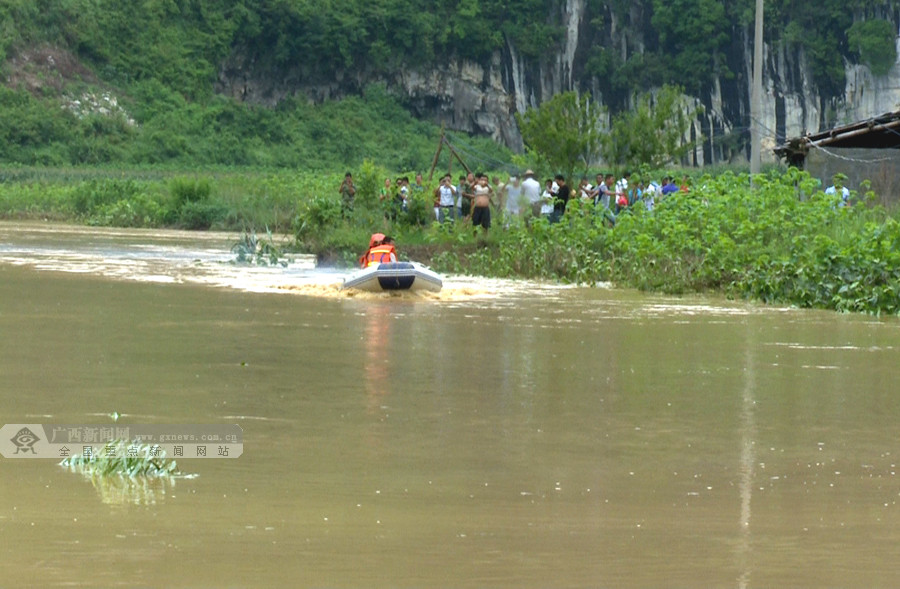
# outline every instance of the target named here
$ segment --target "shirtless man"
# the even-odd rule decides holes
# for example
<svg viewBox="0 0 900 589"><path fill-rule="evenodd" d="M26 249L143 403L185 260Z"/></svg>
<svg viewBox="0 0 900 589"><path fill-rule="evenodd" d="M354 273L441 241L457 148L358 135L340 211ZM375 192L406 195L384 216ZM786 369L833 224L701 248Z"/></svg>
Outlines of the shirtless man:
<svg viewBox="0 0 900 589"><path fill-rule="evenodd" d="M491 216L490 207L493 190L488 183L488 179L486 175L480 173L476 175L476 183L473 190L474 198L472 214L472 223L477 237L477 227L481 224L484 234L486 234L491 225Z"/></svg>
<svg viewBox="0 0 900 589"><path fill-rule="evenodd" d="M474 198L474 186L477 184L475 176L470 172L466 175L466 184L461 194L462 198L461 203L461 216L468 219L472 212L472 202Z"/></svg>

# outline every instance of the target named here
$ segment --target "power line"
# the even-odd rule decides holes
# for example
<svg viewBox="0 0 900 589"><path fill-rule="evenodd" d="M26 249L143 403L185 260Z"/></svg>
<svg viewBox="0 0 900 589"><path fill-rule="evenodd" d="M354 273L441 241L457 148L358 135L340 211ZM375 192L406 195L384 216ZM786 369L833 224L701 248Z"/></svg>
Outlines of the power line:
<svg viewBox="0 0 900 589"><path fill-rule="evenodd" d="M899 153L893 157L889 157L874 159L863 159L846 156L835 153L823 147L811 142L811 146L834 158L853 163L878 163L890 161L897 161L900 157L900 153Z"/></svg>
<svg viewBox="0 0 900 589"><path fill-rule="evenodd" d="M491 163L503 166L509 165L509 162L504 162L480 151L471 144L460 139L451 133L447 132L446 135L452 142L457 150L465 153L476 159L485 163Z"/></svg>
<svg viewBox="0 0 900 589"><path fill-rule="evenodd" d="M447 131L446 136L453 146L460 154L464 155L469 159L480 163L491 169L500 169L509 172L516 171L516 167L511 163L502 161L479 150L469 143L448 132Z"/></svg>

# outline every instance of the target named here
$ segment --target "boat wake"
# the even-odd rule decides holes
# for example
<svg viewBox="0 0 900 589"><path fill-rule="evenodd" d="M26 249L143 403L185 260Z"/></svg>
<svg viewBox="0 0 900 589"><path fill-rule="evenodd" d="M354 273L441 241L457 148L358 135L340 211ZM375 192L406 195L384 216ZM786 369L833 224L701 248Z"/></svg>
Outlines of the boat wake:
<svg viewBox="0 0 900 589"><path fill-rule="evenodd" d="M297 255L290 257L286 265L262 266L235 263L235 256L229 252L240 237L235 233L101 228L48 224L1 222L0 227L0 263L47 271L86 274L111 279L153 283L192 284L235 289L249 292L289 294L321 298L371 300L422 301L463 301L507 298L520 294L529 296L557 294L564 287L519 281L460 276L446 276L441 292L417 291L367 292L352 288L342 289L343 281L354 270L317 267L313 255Z"/></svg>

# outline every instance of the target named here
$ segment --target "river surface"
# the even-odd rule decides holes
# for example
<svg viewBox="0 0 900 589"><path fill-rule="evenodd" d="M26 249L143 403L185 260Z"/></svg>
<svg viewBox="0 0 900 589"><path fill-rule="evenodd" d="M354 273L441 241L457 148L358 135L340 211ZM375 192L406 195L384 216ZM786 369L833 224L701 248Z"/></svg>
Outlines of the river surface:
<svg viewBox="0 0 900 589"><path fill-rule="evenodd" d="M180 469L199 475L186 481L91 481L48 460L0 460L0 586L342 587L656 587L893 586L900 577L900 478L899 325L897 320L763 306L714 298L650 296L632 291L449 277L440 296L355 296L339 291L341 271L319 269L301 256L282 269L231 265L234 234L123 230L0 223L0 423L109 423L116 412L120 423L238 423L243 429L243 456L229 460L179 460Z"/></svg>

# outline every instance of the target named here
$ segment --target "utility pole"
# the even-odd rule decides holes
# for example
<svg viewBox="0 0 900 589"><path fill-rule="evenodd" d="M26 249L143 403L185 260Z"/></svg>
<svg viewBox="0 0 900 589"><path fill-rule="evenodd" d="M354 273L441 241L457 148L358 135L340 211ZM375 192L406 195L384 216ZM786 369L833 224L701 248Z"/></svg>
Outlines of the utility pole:
<svg viewBox="0 0 900 589"><path fill-rule="evenodd" d="M759 174L761 170L761 119L763 42L763 0L756 0L753 70L751 93L750 123L751 141L750 169L751 175Z"/></svg>

